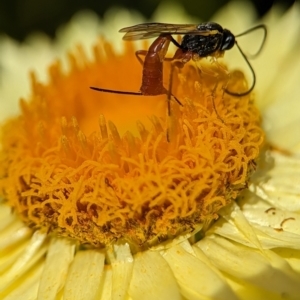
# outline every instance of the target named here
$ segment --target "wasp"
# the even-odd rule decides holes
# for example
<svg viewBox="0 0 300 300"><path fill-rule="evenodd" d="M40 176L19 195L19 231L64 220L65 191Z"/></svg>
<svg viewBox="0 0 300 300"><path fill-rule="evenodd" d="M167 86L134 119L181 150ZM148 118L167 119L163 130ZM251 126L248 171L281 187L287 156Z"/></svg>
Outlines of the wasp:
<svg viewBox="0 0 300 300"><path fill-rule="evenodd" d="M235 44L245 60L252 74L253 80L249 89L245 92L237 93L225 89L225 92L231 95L239 97L247 95L254 89L256 81L256 76L254 70L249 61L247 56L242 50L238 44L236 38L244 35L256 30L263 30L264 33L262 42L258 50L251 58L259 54L263 47L267 36L267 29L264 24L258 25L239 34L235 35L229 30L214 22L207 22L198 24L178 24L156 23L145 23L123 28L118 32L125 33L123 40L128 41L132 41L157 37L147 50L140 50L136 51L136 56L143 66L142 79L142 83L139 92L123 91L107 89L96 87L89 87L95 91L132 95L138 95L151 96L164 94L168 95L168 115L170 115L170 98L173 97L178 104L182 105L180 101L171 93L172 81L170 75L169 90L163 86L163 62L167 60L174 62L173 66L182 67L189 61L210 56L217 57L223 56L224 52L231 49ZM165 58L170 44L172 43L178 48L172 58ZM181 43L177 42L172 35L183 35ZM144 62L140 56L145 56Z"/></svg>

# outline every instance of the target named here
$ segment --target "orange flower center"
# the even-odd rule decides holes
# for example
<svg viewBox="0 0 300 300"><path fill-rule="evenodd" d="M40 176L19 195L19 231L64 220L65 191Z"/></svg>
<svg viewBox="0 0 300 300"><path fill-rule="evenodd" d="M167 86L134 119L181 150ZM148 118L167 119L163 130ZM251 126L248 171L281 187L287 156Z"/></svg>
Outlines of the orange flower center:
<svg viewBox="0 0 300 300"><path fill-rule="evenodd" d="M182 107L171 100L171 116L167 116L167 96L134 96L100 93L90 90L88 86L98 86L103 88L137 92L140 88L142 69L129 42L123 55L116 55L109 44L100 39L94 50L94 61L89 61L79 47L75 55L69 55L71 68L68 73L61 71L60 64L56 63L50 67L50 80L48 84L41 84L32 75L32 96L27 100L21 100L22 114L8 121L2 129L1 171L0 188L7 202L30 227L41 229L97 246L103 246L117 240L125 240L140 247L194 229L197 225L207 223L216 217L218 210L236 198L241 190L246 187L249 176L255 167L254 161L258 155L263 138L258 111L253 105L252 96L234 97L224 93L224 86L233 91L241 92L247 89L244 78L238 71L228 76L225 67L214 66L210 63L204 63L197 67L192 63L174 71L172 93L183 103ZM168 87L170 63L164 62L164 86Z"/></svg>

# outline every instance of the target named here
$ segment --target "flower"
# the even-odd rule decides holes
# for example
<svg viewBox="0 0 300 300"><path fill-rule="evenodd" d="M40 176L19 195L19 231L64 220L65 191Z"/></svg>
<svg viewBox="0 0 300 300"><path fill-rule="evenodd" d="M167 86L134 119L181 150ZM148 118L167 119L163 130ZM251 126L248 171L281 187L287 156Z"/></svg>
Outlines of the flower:
<svg viewBox="0 0 300 300"><path fill-rule="evenodd" d="M7 121L2 127L1 186L6 203L0 205L3 223L0 233L2 252L0 294L2 298L53 299L58 296L64 299L151 299L244 298L283 297L296 298L299 293L299 218L298 189L289 183L299 172L299 161L293 156L277 150L266 150L260 159L258 171L251 181L250 191L244 191L238 202L233 201L247 185L263 140L259 114L253 104L253 94L238 98L224 94L224 85L230 90L245 90L245 81L240 72L231 72L228 80L226 68L215 67L210 64L201 64L200 74L193 65L175 71L172 93L184 104L181 108L176 101L171 101L171 114L167 115L166 95L156 96L131 96L97 93L88 89L90 85L134 91L138 90L141 69L134 56L134 49L128 44L123 55L116 54L110 44L101 39L94 48L94 60L89 60L79 46L76 54L68 53L71 68L67 74L58 61L49 68L50 79L47 84L40 83L32 73L32 92L29 100L21 100L21 115ZM271 115L272 107L261 103L264 115ZM17 215L11 213L7 203L13 208ZM201 239L198 233L200 228L205 236ZM209 225L219 215L219 221ZM166 62L165 74L170 72ZM291 11L296 14L297 5ZM263 88L257 94L263 96ZM99 118L99 106L103 112ZM294 136L294 144L300 141ZM233 8L226 13L237 11Z"/></svg>

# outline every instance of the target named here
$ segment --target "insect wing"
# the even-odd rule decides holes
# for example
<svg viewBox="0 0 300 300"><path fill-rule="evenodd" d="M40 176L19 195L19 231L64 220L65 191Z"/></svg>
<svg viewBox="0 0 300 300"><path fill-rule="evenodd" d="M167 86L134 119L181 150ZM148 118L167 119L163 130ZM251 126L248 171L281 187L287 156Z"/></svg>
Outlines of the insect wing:
<svg viewBox="0 0 300 300"><path fill-rule="evenodd" d="M206 35L215 34L211 31L199 30L197 28L198 25L192 24L179 24L157 23L145 23L123 28L118 32L125 32L125 35L123 36L123 40L136 40L153 38L158 36L162 34L168 34L172 35L176 34L180 35L183 34L202 35Z"/></svg>
<svg viewBox="0 0 300 300"><path fill-rule="evenodd" d="M150 32L140 31L141 32L135 31L137 32L128 32L124 35L122 39L124 40L131 41L135 40L148 39L156 37L160 35L162 33L160 32L154 32L148 33Z"/></svg>

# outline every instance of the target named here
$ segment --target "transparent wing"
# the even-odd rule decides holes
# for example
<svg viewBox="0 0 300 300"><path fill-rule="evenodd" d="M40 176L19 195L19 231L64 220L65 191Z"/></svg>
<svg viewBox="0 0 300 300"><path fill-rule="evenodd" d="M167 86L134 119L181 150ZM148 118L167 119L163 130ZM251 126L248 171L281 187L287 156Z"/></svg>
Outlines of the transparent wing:
<svg viewBox="0 0 300 300"><path fill-rule="evenodd" d="M157 23L145 23L127 27L123 28L118 32L125 32L125 35L123 36L123 40L135 40L146 39L156 37L162 34L171 34L169 35L177 34L181 34L204 35L208 35L217 33L217 30L197 30L198 24L179 24Z"/></svg>

